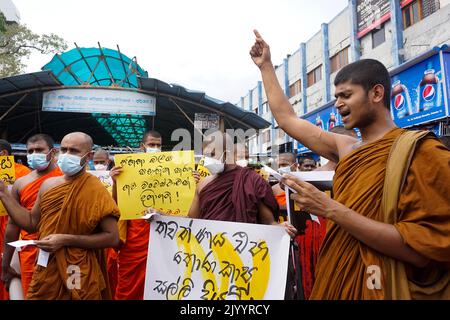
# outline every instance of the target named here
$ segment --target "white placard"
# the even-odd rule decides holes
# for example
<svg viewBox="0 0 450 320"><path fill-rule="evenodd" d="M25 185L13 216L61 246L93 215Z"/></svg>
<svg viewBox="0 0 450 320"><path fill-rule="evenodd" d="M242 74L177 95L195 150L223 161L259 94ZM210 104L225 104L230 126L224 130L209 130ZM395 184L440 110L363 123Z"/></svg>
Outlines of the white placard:
<svg viewBox="0 0 450 320"><path fill-rule="evenodd" d="M18 241L10 242L7 244L16 248L20 248L24 246L31 245L35 245L35 240L16 240Z"/></svg>
<svg viewBox="0 0 450 320"><path fill-rule="evenodd" d="M81 88L79 89L65 89L49 91L43 93L43 111L66 112L89 113L124 114L129 114L155 116L156 110L156 98L142 93L124 90L90 89Z"/></svg>
<svg viewBox="0 0 450 320"><path fill-rule="evenodd" d="M274 226L216 221L157 215L152 219L146 273L144 299L171 300L198 300L202 299L213 300L245 300L249 299L262 300L284 300L290 239L283 226Z"/></svg>

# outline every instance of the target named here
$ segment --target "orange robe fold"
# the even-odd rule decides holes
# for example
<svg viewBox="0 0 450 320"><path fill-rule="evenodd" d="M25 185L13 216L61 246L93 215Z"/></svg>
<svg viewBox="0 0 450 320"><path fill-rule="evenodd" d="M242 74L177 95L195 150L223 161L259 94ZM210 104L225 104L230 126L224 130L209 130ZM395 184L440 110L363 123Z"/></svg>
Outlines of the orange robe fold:
<svg viewBox="0 0 450 320"><path fill-rule="evenodd" d="M0 266L1 266L2 260L1 253L3 253L4 240L5 232L8 221L8 216L0 216ZM14 166L16 180L21 177L26 175L32 171L27 167L21 164L17 163L15 163L15 168ZM6 290L2 281L0 281L0 300L9 300L9 296L7 291ZM0 274L1 272L1 267L0 268Z"/></svg>
<svg viewBox="0 0 450 320"><path fill-rule="evenodd" d="M48 173L31 182L22 188L20 192L20 204L29 210L32 209L36 201L40 187L45 180L52 177L60 176L63 174L57 166L55 169ZM25 297L28 290L28 288L31 281L38 251L36 246L26 246L19 252L22 284L23 291ZM31 234L24 230L21 230L21 239L26 240L38 240L38 233Z"/></svg>
<svg viewBox="0 0 450 320"><path fill-rule="evenodd" d="M398 223L394 224L404 241L419 253L432 260L431 269L425 268L427 272L442 270L450 258L450 185L450 152L434 139L427 138L419 143L407 175L407 179L399 198L398 207ZM322 245L316 269L316 279L310 299L385 299L390 297L386 289L393 280L384 263L385 256L359 241L338 225L328 220L326 236ZM384 218L381 208L381 203L387 159L393 142L404 130L396 128L387 133L383 138L359 148L342 159L337 166L334 179L334 198L345 206L370 219L383 222ZM380 271L381 288L370 285L375 268ZM448 287L448 283L440 282L441 288ZM411 291L411 298L420 298ZM425 298L426 294L419 297Z"/></svg>
<svg viewBox="0 0 450 320"><path fill-rule="evenodd" d="M100 231L98 226L104 217L111 216L119 218L119 209L108 192L97 178L88 173L84 173L72 181L61 184L47 191L41 196L40 203L41 218L38 227L40 239L52 234L91 235ZM99 250L70 247L63 247L50 256L47 267L35 266L33 277L29 287L27 298L32 299L58 300L63 299L86 300L107 299L111 298L104 250Z"/></svg>
<svg viewBox="0 0 450 320"><path fill-rule="evenodd" d="M143 220L129 220L127 223L127 235L125 244L120 249L118 256L118 278L115 296L115 300L143 300L145 282L146 268L150 228L150 224Z"/></svg>

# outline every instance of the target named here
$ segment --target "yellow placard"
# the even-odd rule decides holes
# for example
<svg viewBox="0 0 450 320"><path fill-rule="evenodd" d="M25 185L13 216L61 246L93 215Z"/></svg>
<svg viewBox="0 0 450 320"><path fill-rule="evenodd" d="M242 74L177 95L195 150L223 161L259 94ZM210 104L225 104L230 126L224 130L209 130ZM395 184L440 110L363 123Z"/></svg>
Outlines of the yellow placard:
<svg viewBox="0 0 450 320"><path fill-rule="evenodd" d="M0 179L4 181L6 185L10 185L14 183L15 179L15 166L14 157L12 156L0 156ZM7 214L6 210L4 207L1 201L0 202L0 216L8 215Z"/></svg>
<svg viewBox="0 0 450 320"><path fill-rule="evenodd" d="M197 170L195 170L199 173L200 177L200 181L207 177L208 176L212 175L206 167L204 167L204 162L205 158L203 157L202 157L199 162L197 166Z"/></svg>
<svg viewBox="0 0 450 320"><path fill-rule="evenodd" d="M123 171L117 178L117 187L118 205L121 212L121 219L126 220L141 218L146 208L152 208L170 215L186 216L190 208L195 192L196 184L192 174L195 164L193 151L177 151L171 152L129 154L115 155L115 160L116 164L122 167Z"/></svg>

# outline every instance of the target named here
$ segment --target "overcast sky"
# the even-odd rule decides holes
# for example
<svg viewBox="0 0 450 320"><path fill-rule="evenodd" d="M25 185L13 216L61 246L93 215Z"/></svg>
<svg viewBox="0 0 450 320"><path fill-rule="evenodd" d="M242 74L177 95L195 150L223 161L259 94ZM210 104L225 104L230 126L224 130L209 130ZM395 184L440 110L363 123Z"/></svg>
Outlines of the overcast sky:
<svg viewBox="0 0 450 320"><path fill-rule="evenodd" d="M21 22L37 33L55 33L63 37L68 43L70 50L75 42L81 47L96 47L99 41L103 47L115 49L117 43L122 53L130 57L136 56L140 66L148 72L149 76L168 82L182 85L189 89L203 91L210 96L235 103L251 89L255 86L260 77L257 69L249 57L249 50L254 41L253 29L257 28L271 47L273 63L277 65L281 64L284 57L298 49L301 42L305 42L319 31L322 23L328 22L347 6L348 0L189 0L125 0L13 0L21 15ZM37 71L53 57L34 54L27 63L27 72Z"/></svg>

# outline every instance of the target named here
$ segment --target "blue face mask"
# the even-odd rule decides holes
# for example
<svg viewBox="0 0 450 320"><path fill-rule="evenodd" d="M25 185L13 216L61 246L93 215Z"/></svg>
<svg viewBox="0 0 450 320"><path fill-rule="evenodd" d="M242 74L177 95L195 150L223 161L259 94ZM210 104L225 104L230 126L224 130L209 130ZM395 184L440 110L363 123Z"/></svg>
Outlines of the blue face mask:
<svg viewBox="0 0 450 320"><path fill-rule="evenodd" d="M72 176L76 174L82 170L84 166L81 165L81 161L82 157L65 153L59 155L57 163L59 167L63 173L69 176Z"/></svg>
<svg viewBox="0 0 450 320"><path fill-rule="evenodd" d="M51 161L47 161L47 156L48 154L37 153L27 154L27 161L29 166L33 169L40 171L47 169Z"/></svg>

